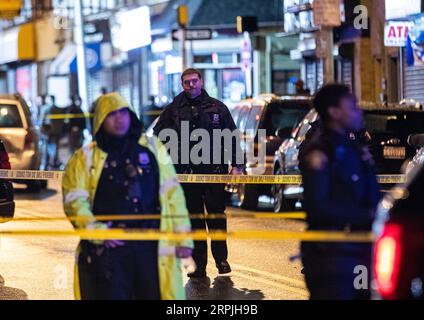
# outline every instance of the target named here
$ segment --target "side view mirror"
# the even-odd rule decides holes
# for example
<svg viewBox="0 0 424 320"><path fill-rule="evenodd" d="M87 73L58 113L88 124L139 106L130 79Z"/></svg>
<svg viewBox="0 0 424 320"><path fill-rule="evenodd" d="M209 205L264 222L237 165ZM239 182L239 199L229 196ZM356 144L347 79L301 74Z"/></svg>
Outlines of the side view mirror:
<svg viewBox="0 0 424 320"><path fill-rule="evenodd" d="M413 134L408 137L408 141L407 141L410 146L416 149L422 149L420 148L424 147L424 134Z"/></svg>
<svg viewBox="0 0 424 320"><path fill-rule="evenodd" d="M276 131L275 135L280 138L284 140L285 139L289 138L291 134L292 130L291 128L287 127L285 128L281 128Z"/></svg>

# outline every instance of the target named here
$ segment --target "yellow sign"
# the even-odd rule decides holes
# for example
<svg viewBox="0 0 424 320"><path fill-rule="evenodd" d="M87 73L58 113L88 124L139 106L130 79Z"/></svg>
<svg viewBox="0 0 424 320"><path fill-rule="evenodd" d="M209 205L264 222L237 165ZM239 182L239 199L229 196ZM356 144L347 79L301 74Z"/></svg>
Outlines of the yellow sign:
<svg viewBox="0 0 424 320"><path fill-rule="evenodd" d="M12 18L19 15L20 10L22 5L22 1L20 0L1 0L0 3L0 17L5 18Z"/></svg>
<svg viewBox="0 0 424 320"><path fill-rule="evenodd" d="M180 5L177 10L178 10L178 23L181 27L185 27L187 25L189 17L188 14L188 7L184 5Z"/></svg>

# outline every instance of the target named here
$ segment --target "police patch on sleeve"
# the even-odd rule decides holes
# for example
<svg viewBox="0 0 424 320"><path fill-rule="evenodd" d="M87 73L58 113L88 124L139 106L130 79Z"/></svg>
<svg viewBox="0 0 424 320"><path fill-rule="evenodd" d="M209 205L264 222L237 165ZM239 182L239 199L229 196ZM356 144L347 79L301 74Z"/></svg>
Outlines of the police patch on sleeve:
<svg viewBox="0 0 424 320"><path fill-rule="evenodd" d="M307 155L306 160L306 165L309 169L318 171L323 170L326 166L328 162L328 158L327 157L323 152L318 150L313 151Z"/></svg>
<svg viewBox="0 0 424 320"><path fill-rule="evenodd" d="M220 115L215 113L213 115L213 124L217 125L220 124Z"/></svg>
<svg viewBox="0 0 424 320"><path fill-rule="evenodd" d="M144 152L140 153L139 154L139 163L142 165L148 165L150 163L150 159L148 153Z"/></svg>

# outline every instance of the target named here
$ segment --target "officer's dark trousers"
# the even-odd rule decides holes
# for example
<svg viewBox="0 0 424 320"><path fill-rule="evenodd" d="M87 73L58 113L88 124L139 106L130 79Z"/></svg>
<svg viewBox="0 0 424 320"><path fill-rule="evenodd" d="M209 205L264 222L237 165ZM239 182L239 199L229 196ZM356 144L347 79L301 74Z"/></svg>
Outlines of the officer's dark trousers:
<svg viewBox="0 0 424 320"><path fill-rule="evenodd" d="M346 243L342 244L312 243L303 242L301 245L302 259L304 268L305 280L310 293L310 300L369 300L370 296L371 254L371 246L368 244L358 244ZM364 289L364 283L368 289Z"/></svg>
<svg viewBox="0 0 424 320"><path fill-rule="evenodd" d="M205 218L205 206L208 214L224 214L226 197L225 185L221 184L183 184L184 191L188 210L191 215L203 215ZM209 219L192 217L191 220L193 230L206 230L206 226L210 230L227 230L227 225L226 218L218 219ZM197 265L198 270L202 271L206 270L207 262L207 241L195 241L194 243L193 258ZM215 262L218 263L227 259L228 253L226 241L211 241L211 249Z"/></svg>
<svg viewBox="0 0 424 320"><path fill-rule="evenodd" d="M129 300L133 299L142 300L160 300L160 294L158 268L158 241L126 241L124 246L108 249L103 246L94 245L87 241L81 241L81 250L78 260L79 281L81 296L82 300Z"/></svg>

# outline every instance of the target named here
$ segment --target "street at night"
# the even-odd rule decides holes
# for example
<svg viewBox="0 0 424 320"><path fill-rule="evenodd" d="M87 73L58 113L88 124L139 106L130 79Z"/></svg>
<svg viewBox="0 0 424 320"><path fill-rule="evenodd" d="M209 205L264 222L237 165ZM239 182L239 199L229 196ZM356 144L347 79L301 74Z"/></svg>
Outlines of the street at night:
<svg viewBox="0 0 424 320"><path fill-rule="evenodd" d="M230 275L219 276L211 262L208 269L208 278L200 280L189 280L185 277L184 281L188 300L218 300L286 300L308 299L308 294L301 272L301 264L299 258L291 263L290 258L299 255L299 242L294 240L281 241L229 240L229 248L233 271ZM77 237L37 237L33 236L17 237L2 235L0 239L1 243L0 258L2 262L0 276L0 299L65 300L73 299L73 272L76 248L79 240ZM0 226L0 229L39 230L72 230L72 226L66 219L60 204L62 196L58 182L52 182L48 189L39 194L30 193L17 184L16 193L16 218L64 218L57 221L14 221ZM245 229L301 231L305 228L304 223L300 220L260 219L246 218L230 218L229 223L229 230L241 230ZM229 207L227 211L236 215L247 211ZM19 264L19 273L15 268Z"/></svg>
<svg viewBox="0 0 424 320"><path fill-rule="evenodd" d="M0 0L0 303L20 306L23 302L73 305L77 308L63 307L58 316L80 309L128 311L126 306L134 306L142 317L166 319L223 318L267 318L285 316L286 308L295 307L297 317L316 308L340 317L362 309L356 303L378 306L380 301L423 301L424 291L424 0ZM339 313L332 308L341 301L356 302ZM316 302L331 301L331 306Z"/></svg>

